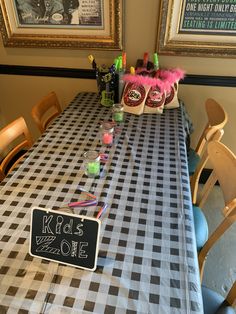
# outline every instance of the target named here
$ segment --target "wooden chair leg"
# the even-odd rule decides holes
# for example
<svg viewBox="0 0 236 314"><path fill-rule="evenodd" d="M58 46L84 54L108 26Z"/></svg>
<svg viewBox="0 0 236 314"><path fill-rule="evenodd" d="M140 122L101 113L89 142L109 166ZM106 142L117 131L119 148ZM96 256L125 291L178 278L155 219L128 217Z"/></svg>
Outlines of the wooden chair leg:
<svg viewBox="0 0 236 314"><path fill-rule="evenodd" d="M209 252L209 251L218 240L224 233L235 221L235 217L226 217L222 222L216 229L209 238L203 247L200 251L198 255L199 268L200 274L200 278L202 282L204 268L207 256Z"/></svg>
<svg viewBox="0 0 236 314"><path fill-rule="evenodd" d="M236 306L236 280L228 293L226 297L226 301L232 306Z"/></svg>

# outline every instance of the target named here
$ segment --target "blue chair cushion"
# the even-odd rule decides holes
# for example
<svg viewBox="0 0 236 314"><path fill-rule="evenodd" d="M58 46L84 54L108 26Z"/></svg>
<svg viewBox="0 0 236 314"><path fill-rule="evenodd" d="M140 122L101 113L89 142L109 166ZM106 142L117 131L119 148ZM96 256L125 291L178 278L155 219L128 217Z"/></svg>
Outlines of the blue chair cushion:
<svg viewBox="0 0 236 314"><path fill-rule="evenodd" d="M222 303L222 304L219 308L215 313L216 314L236 314L235 309L231 306L228 304Z"/></svg>
<svg viewBox="0 0 236 314"><path fill-rule="evenodd" d="M189 174L190 176L193 175L197 167L197 163L198 164L200 160L200 156L197 154L196 153L191 147L188 152L188 164Z"/></svg>
<svg viewBox="0 0 236 314"><path fill-rule="evenodd" d="M202 294L203 300L204 314L235 314L234 308L230 306L224 299L221 295L214 291L202 285Z"/></svg>
<svg viewBox="0 0 236 314"><path fill-rule="evenodd" d="M208 238L208 224L206 218L204 214L200 208L194 205L193 206L193 212L194 222L196 241L197 247L197 251L201 251L200 250L206 242Z"/></svg>

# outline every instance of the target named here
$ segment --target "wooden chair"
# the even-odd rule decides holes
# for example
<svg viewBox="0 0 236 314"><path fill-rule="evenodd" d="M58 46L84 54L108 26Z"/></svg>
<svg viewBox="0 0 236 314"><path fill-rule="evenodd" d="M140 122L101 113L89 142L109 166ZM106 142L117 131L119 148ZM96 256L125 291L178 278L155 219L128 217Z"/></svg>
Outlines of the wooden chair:
<svg viewBox="0 0 236 314"><path fill-rule="evenodd" d="M200 275L202 279L206 259L209 251L213 246L226 231L236 220L236 157L223 143L216 141L211 141L208 145L207 150L213 169L212 173L203 187L197 202L193 207L194 221L195 231L197 243ZM224 199L225 207L224 205L223 212L224 218L208 238L208 226L206 218L199 205L202 204L202 199L206 199L217 180L218 180Z"/></svg>
<svg viewBox="0 0 236 314"><path fill-rule="evenodd" d="M5 176L12 171L21 160L24 156L27 150L31 147L33 143L32 138L27 126L23 117L19 117L19 118L15 120L0 130L0 154L2 155L2 159L0 163L0 180L4 179Z"/></svg>
<svg viewBox="0 0 236 314"><path fill-rule="evenodd" d="M205 109L207 114L208 120L206 125L201 135L195 150L191 148L188 152L188 161L189 175L192 176L196 170L197 166L202 157L206 158L207 154L204 156L203 155L206 149L207 144L210 140L214 140L214 135L217 130L222 130L227 122L228 118L227 114L221 105L213 99L210 98L205 101ZM223 136L223 133L220 135Z"/></svg>
<svg viewBox="0 0 236 314"><path fill-rule="evenodd" d="M57 97L55 92L50 92L50 93L42 98L37 104L33 106L31 113L31 114L41 133L42 134L55 117L57 117L62 111Z"/></svg>
<svg viewBox="0 0 236 314"><path fill-rule="evenodd" d="M235 314L235 311L233 307L236 305L236 280L225 298L216 292L204 286L202 286L203 305L204 309L204 314Z"/></svg>

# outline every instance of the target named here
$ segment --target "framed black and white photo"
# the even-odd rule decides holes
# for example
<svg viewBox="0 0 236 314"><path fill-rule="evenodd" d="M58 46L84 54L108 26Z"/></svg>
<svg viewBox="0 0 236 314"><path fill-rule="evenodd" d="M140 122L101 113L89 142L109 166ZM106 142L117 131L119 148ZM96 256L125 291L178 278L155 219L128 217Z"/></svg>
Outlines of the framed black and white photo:
<svg viewBox="0 0 236 314"><path fill-rule="evenodd" d="M122 17L123 11L122 4L122 0L0 0L0 25L4 45L8 47L33 47L56 48L95 49L122 50L123 33Z"/></svg>

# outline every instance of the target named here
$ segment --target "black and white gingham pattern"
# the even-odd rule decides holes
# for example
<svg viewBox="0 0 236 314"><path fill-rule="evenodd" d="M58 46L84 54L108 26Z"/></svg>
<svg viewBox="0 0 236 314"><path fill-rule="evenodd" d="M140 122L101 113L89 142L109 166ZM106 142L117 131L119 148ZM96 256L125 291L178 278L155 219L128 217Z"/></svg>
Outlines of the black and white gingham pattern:
<svg viewBox="0 0 236 314"><path fill-rule="evenodd" d="M0 313L100 313L110 314L159 313L202 313L202 303L196 251L186 155L184 126L182 108L167 110L161 115L145 114L141 116L126 114L126 120L114 146L110 149L102 148L98 136L100 121L111 118L111 109L99 105L96 93L80 93L55 121L30 151L18 170L13 172L1 183L0 189L0 280ZM95 194L101 202L106 202L109 206L102 220L99 254L96 272L92 272L39 259L29 256L30 209L34 206L56 209L80 198L79 186ZM87 178L84 173L83 153L91 149L109 153L109 160L103 167L105 177L98 179ZM89 208L86 215L94 215L94 208Z"/></svg>

